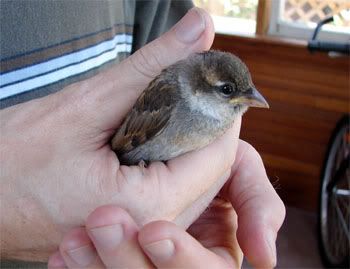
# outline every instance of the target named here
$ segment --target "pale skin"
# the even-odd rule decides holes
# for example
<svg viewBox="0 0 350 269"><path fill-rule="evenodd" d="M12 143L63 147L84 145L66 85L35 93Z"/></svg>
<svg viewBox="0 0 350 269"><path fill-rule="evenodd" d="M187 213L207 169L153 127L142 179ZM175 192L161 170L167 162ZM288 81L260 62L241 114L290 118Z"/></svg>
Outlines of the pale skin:
<svg viewBox="0 0 350 269"><path fill-rule="evenodd" d="M98 208L88 216L84 227L77 227L68 232L64 237L57 252L50 256L48 267L53 268L240 268L242 263L243 255L241 247L247 249L246 253L251 263L258 267L269 268L274 266L274 244L269 246L260 245L271 228L278 223L267 225L262 231L258 229L264 224L260 222L267 212L266 208L261 207L257 204L246 201L247 205L235 206L241 216L248 211L247 223L240 221L242 228L238 229L237 213L232 206L243 202L245 198L235 200L235 187L239 184L256 179L260 182L255 190L247 190L249 200L250 192L258 194L257 200L269 206L275 198L268 197L270 190L265 189L266 193L265 199L260 195L258 189L267 187L263 183L266 175L263 165L255 150L247 143L240 141L238 148L236 161L232 167L229 179L219 193L218 197L213 200L207 209L186 231L170 222L162 221L151 222L143 227L139 226L126 211L114 205L109 205ZM120 233L110 229L118 225L122 226L123 235L116 238L110 233ZM96 230L108 231L106 240ZM259 261L263 255L272 255L264 258L272 264ZM174 246L172 250L165 250L170 240ZM247 174L246 169L253 169L252 173ZM243 238L239 241L238 239L243 233ZM270 247L270 252L263 248ZM253 187L246 185L246 189ZM277 215L282 213L275 211ZM271 231L273 238L275 233Z"/></svg>
<svg viewBox="0 0 350 269"><path fill-rule="evenodd" d="M259 156L251 146L238 140L240 120L223 136L205 148L176 158L166 163L156 162L144 169L137 166L120 166L117 157L110 147L109 140L144 88L163 68L193 53L209 49L213 41L214 33L211 19L204 11L196 9L191 11L178 25L121 63L89 79L72 85L55 94L0 111L1 129L0 154L1 172L1 214L7 218L1 218L1 259L15 259L45 261L56 250L64 235L74 227L81 226L92 211L101 205L114 204L126 210L137 227L160 219L177 223L181 227L186 228L200 215L225 183L224 196L236 210L238 217L237 239L242 250L254 266L272 267L275 262L274 248L276 235L284 219L284 206L269 182ZM192 30L185 35L180 31L183 24Z"/></svg>

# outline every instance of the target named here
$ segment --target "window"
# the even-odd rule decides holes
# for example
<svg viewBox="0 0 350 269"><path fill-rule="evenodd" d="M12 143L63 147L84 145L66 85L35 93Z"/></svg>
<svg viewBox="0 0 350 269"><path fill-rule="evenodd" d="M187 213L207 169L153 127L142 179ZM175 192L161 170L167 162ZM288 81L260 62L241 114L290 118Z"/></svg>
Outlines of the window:
<svg viewBox="0 0 350 269"><path fill-rule="evenodd" d="M216 31L216 32L220 33L231 34L254 34L256 27L256 21L258 0L193 0L194 4L199 7L203 8L209 12L212 16Z"/></svg>
<svg viewBox="0 0 350 269"><path fill-rule="evenodd" d="M334 22L331 24L324 25L318 38L322 40L341 41L350 41L350 0L194 0L194 4L207 10L212 16L217 33L252 35L256 33L263 34L267 33L271 35L307 40L311 38L314 29L319 21L327 17L334 15Z"/></svg>
<svg viewBox="0 0 350 269"><path fill-rule="evenodd" d="M310 39L310 38L317 23L323 19L334 15L334 22L331 24L324 25L321 32L320 31L319 39L332 41L350 41L350 1L342 0L276 0L272 1L271 12L271 18L269 30L269 34L302 39Z"/></svg>

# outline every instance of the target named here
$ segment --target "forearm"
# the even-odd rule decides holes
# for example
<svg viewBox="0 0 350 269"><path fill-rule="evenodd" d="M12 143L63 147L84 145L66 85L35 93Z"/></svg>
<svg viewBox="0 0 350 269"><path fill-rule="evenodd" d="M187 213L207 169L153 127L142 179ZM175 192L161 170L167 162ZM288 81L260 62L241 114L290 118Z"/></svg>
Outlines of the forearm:
<svg viewBox="0 0 350 269"><path fill-rule="evenodd" d="M40 135L44 128L45 124L43 118L45 114L46 103L42 100L39 106L36 101L0 111L1 125L0 154L1 171L0 178L1 220L0 230L1 242L1 259L10 259L44 261L48 256L59 239L59 234L48 212L43 206L39 198L39 193L41 181L39 176L40 168L48 165L47 153L45 153L45 147L40 147L39 143L45 143L45 139ZM34 195L32 191L33 187L38 189L38 195ZM32 115L30 122L27 117L28 113ZM30 131L36 129L36 135Z"/></svg>
<svg viewBox="0 0 350 269"><path fill-rule="evenodd" d="M40 208L40 204L32 197L18 197L11 195L2 195L1 200L1 247L1 259L11 259L33 261L46 261L48 256L57 248L57 242L59 242L60 236L59 230L55 226L43 208Z"/></svg>

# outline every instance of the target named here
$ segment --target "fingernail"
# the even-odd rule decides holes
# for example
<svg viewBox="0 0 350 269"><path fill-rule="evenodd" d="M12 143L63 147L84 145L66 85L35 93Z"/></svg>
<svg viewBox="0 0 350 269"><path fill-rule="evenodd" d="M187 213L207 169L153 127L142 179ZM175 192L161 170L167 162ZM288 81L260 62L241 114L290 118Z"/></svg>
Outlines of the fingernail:
<svg viewBox="0 0 350 269"><path fill-rule="evenodd" d="M200 8L195 7L190 10L175 26L175 32L178 39L182 42L187 43L191 43L197 40L205 29L205 20L203 12Z"/></svg>
<svg viewBox="0 0 350 269"><path fill-rule="evenodd" d="M116 247L122 242L124 235L124 233L123 228L121 224L113 224L115 225L106 226L90 229L90 231L97 244L102 247L108 249L112 249Z"/></svg>
<svg viewBox="0 0 350 269"><path fill-rule="evenodd" d="M144 249L151 259L151 260L155 262L155 261L159 262L167 260L173 255L175 251L175 247L173 242L171 240L167 239L148 244L143 247Z"/></svg>
<svg viewBox="0 0 350 269"><path fill-rule="evenodd" d="M96 256L96 253L94 249L91 245L87 245L76 249L66 251L67 253L71 258L74 262L81 266L86 266L92 263Z"/></svg>
<svg viewBox="0 0 350 269"><path fill-rule="evenodd" d="M271 231L266 233L266 240L269 247L270 253L270 260L272 263L272 267L275 267L277 263L276 246L276 233L275 233Z"/></svg>

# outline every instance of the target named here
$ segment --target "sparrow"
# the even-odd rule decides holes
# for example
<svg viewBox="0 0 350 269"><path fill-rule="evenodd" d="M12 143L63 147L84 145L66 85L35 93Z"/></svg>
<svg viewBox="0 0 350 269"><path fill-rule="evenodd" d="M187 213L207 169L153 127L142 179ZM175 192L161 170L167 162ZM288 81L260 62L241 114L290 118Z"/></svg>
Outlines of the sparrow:
<svg viewBox="0 0 350 269"><path fill-rule="evenodd" d="M269 106L267 102L254 86L250 73L246 65L236 56L230 53L213 50L192 54L188 58L181 60L161 71L140 95L135 104L111 140L111 147L116 152L121 164L132 165L154 161L166 161L193 150L199 149L207 145L220 136L231 127L236 118L241 116L249 107L259 107L268 108Z"/></svg>

